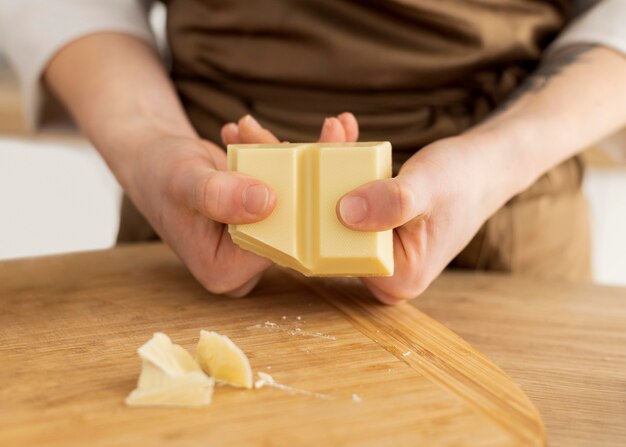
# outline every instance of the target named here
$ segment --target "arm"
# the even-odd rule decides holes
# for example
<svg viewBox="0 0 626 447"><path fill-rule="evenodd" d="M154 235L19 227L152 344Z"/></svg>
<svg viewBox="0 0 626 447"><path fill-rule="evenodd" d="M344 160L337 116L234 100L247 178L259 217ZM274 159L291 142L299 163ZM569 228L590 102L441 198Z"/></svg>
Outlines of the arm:
<svg viewBox="0 0 626 447"><path fill-rule="evenodd" d="M396 269L393 277L362 279L376 297L387 304L394 304L420 294L470 240L486 220L509 199L525 189L547 170L626 123L626 58L614 51L597 46L574 46L554 53L488 120L459 136L438 141L420 150L404 165L396 178L374 182L360 187L343 197L337 205L337 215L345 225L356 230L375 231L394 228L394 252ZM346 135L334 118L326 121L321 141L344 141ZM246 141L240 141L235 123L224 126L223 133L227 142L256 142L253 135ZM358 129L355 122L343 128Z"/></svg>
<svg viewBox="0 0 626 447"><path fill-rule="evenodd" d="M45 70L46 82L71 111L77 122L102 155L126 192L159 234L185 263L197 279L210 291L238 296L244 295L253 288L263 271L271 265L270 261L243 250L232 243L223 223L248 223L261 220L271 213L276 199L270 188L259 181L239 173L226 172L226 157L224 151L213 143L200 139L189 122L174 89L153 48L136 38L116 33L90 34L74 41L57 53ZM223 138L227 143L277 143L277 139L248 116L224 127ZM321 135L322 140L356 140L358 132L356 121L351 114L327 119Z"/></svg>
<svg viewBox="0 0 626 447"><path fill-rule="evenodd" d="M404 165L396 178L367 184L344 196L337 206L338 216L346 226L358 230L372 231L395 228L394 241L396 272L391 278L363 278L364 282L378 298L387 303L395 303L419 295L470 240L484 222L509 199L529 186L541 175L552 167L626 124L626 56L600 46L577 46L565 48L550 55L539 70L494 114L483 123L458 136L438 141L420 150Z"/></svg>
<svg viewBox="0 0 626 447"><path fill-rule="evenodd" d="M127 35L115 33L99 33L76 39L56 54L45 69L44 78L49 87L67 107L81 129L96 146L105 160L116 175L125 190L131 189L132 173L132 157L152 140L167 136L185 138L192 140L197 139L197 135L186 117L172 85L155 50L138 39Z"/></svg>
<svg viewBox="0 0 626 447"><path fill-rule="evenodd" d="M96 0L21 0L17 2L0 2L0 41L8 58L20 79L29 123L35 128L42 98L41 79L45 80L73 114L78 123L102 155L128 194L157 231L186 264L199 281L209 290L241 295L251 289L269 262L238 249L230 240L222 222L251 222L261 219L271 212L274 202L273 192L260 182L244 176L225 173L225 154L219 147L198 138L184 114L171 84L150 42L152 38L146 15L146 0L112 0L104 2Z"/></svg>
<svg viewBox="0 0 626 447"><path fill-rule="evenodd" d="M503 195L504 200L526 188L549 169L624 126L626 122L626 56L604 47L595 45L577 45L563 48L550 55L533 75L486 121L468 132L466 137L489 142L489 147L499 141L500 150L490 150L486 155L503 168L504 174L514 178L515 183L510 185Z"/></svg>
<svg viewBox="0 0 626 447"><path fill-rule="evenodd" d="M73 41L56 54L46 68L44 73L46 82L69 109L82 129L100 152L129 196L161 236L186 264L199 281L211 291L239 295L248 293L270 262L234 246L222 223L245 223L260 220L271 212L275 201L274 193L265 185L255 179L239 174L225 172L225 153L219 147L198 137L187 119L173 87L154 49L139 39L121 33L96 33Z"/></svg>
<svg viewBox="0 0 626 447"><path fill-rule="evenodd" d="M111 0L104 2L97 0L22 0L18 1L0 1L0 44L3 52L19 79L26 121L32 130L41 125L41 112L49 99L41 81L44 69L53 55L71 42L83 36L103 31L121 33L132 36L151 44L154 40L148 22L147 7L153 0Z"/></svg>

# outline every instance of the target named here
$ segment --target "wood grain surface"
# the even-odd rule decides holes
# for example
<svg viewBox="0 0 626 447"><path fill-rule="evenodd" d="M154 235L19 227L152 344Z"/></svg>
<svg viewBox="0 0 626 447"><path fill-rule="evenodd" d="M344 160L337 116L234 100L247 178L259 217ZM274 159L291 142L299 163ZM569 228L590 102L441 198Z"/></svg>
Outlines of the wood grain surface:
<svg viewBox="0 0 626 447"><path fill-rule="evenodd" d="M626 289L583 284L513 278L502 275L471 273L448 273L436 281L426 293L412 304L456 332L503 368L526 393L537 406L545 423L549 445L555 447L626 447Z"/></svg>
<svg viewBox="0 0 626 447"><path fill-rule="evenodd" d="M546 443L539 415L528 399L493 363L453 333L412 306L385 307L372 301L354 282L319 283L312 281L303 286L302 279L280 270L271 271L249 298L237 300L214 296L203 290L165 246L156 244L89 253L0 263L0 340L0 446L219 445L301 446L306 445L542 446ZM156 331L166 332L175 342L192 350L201 328L218 331L231 337L249 355L253 370L268 372L281 384L332 397L325 399L268 388L250 391L221 387L216 389L211 407L200 409L127 408L122 400L134 387L141 366L135 350Z"/></svg>

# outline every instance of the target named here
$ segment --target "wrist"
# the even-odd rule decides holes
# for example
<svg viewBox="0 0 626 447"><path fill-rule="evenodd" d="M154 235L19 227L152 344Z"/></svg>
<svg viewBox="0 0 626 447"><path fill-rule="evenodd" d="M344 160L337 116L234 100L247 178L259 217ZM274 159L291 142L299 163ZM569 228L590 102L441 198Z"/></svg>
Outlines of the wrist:
<svg viewBox="0 0 626 447"><path fill-rule="evenodd" d="M466 146L470 147L474 165L481 171L479 175L485 179L489 194L494 201L502 205L511 198L528 188L549 166L543 166L548 162L541 157L548 151L542 151L541 145L542 141L536 134L537 127L527 120L517 117L504 118L476 126L460 136Z"/></svg>
<svg viewBox="0 0 626 447"><path fill-rule="evenodd" d="M130 193L135 187L137 177L141 170L139 167L146 156L160 141L180 139L198 139L197 135L190 125L183 123L170 123L151 117L137 116L133 117L122 117L100 124L97 128L97 135L88 135L94 143L116 177L124 190Z"/></svg>

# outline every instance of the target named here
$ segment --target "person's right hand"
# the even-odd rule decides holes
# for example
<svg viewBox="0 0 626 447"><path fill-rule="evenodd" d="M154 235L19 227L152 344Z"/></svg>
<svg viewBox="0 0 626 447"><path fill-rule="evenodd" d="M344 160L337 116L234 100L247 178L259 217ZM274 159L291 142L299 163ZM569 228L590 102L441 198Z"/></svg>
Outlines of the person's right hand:
<svg viewBox="0 0 626 447"><path fill-rule="evenodd" d="M128 194L156 231L186 265L198 281L210 292L240 297L249 293L256 284L265 270L271 265L271 261L240 248L232 242L226 224L243 224L259 221L270 215L275 205L276 195L269 186L258 180L244 174L226 171L226 154L221 148L210 142L197 138L168 136L156 138L147 142L137 151L138 155L127 171L131 173L125 187ZM234 126L225 126L224 143L278 143L278 139L268 131L264 129L250 116L245 116ZM338 118L332 118L327 132L339 132L343 128Z"/></svg>
<svg viewBox="0 0 626 447"><path fill-rule="evenodd" d="M256 222L268 216L275 206L275 194L266 184L249 176L232 172L226 172L226 156L221 148L207 141L196 138L166 136L157 138L148 142L137 151L138 155L129 171L132 175L125 188L131 199L161 237L186 265L197 280L210 292L235 296L244 296L255 286L263 271L271 265L270 261L238 248L231 240L225 224L240 224Z"/></svg>

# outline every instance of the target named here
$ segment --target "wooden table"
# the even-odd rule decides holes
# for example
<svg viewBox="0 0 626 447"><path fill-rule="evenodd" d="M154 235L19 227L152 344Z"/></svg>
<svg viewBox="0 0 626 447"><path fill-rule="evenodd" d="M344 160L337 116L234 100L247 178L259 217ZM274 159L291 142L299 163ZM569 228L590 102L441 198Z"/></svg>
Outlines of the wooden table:
<svg viewBox="0 0 626 447"><path fill-rule="evenodd" d="M434 436L455 426L456 421L482 421L480 413L468 413L451 399L452 413L442 406L449 396L413 374L410 367L423 373L457 374L465 362L482 384L465 380L471 376L460 376L467 393L485 392L481 413L505 422L507 413L524 424L511 426L513 437L488 424L476 432L493 443L458 439L459 429L451 431L445 445L520 445L519 440L535 434L533 409L525 403L525 396L506 385L507 379L462 341L446 335L424 312L451 328L501 366L532 400L541 413L551 446L626 446L626 290L593 286L534 281L482 274L446 273L414 304L421 312L407 312L412 307L386 308L358 304L365 291L352 281L310 280L278 272L260 286L260 297L248 302L260 318L281 319L278 313L297 314L304 310L322 329L326 323L341 333L336 350L322 340L312 339L306 343L333 351L338 364L328 363L322 352L310 354L283 337L270 342L273 350L283 350L283 358L272 358L273 372L291 368L291 376L306 383L286 353L316 362L320 374L335 374L341 361L359 375L365 393L383 390L377 379L387 376L398 387L414 387L427 398L416 401L390 400L379 394L379 401L409 405L405 411L392 407L369 415L370 424L392 429L383 416L394 412L394 418L413 411L426 415L436 407L440 413L439 424L423 426ZM67 430L75 422L106 430L119 426L122 434L129 424L157 420L166 425L172 412L133 413L132 422L122 405L120 393L132 390L134 349L162 324L166 324L188 348L198 328L211 315L196 315L199 309L223 310L223 326L234 335L247 327L240 314L243 302L222 299L209 304L206 295L165 248L154 244L92 253L0 263L0 302L4 303L1 333L6 344L1 349L0 419L10 420L11 408L3 405L15 393L21 394L21 402L39 410L32 414L33 421L44 414L57 417L56 409L65 405L74 416L34 425L40 432L38 445L53 423L63 427L65 439L72 439ZM53 379L10 362L36 363L36 355L43 359L54 351L56 357L54 369L67 371L67 378L80 378L75 388L65 383L59 392L58 375ZM248 393L218 389L220 407L205 415L214 424L221 415L214 411L238 410L243 402L255 404ZM410 343L432 338L429 349L404 358L398 346L386 345L382 351L370 342L396 335ZM269 335L257 334L242 340L257 367L264 364ZM143 438L142 444L198 445L184 435L185 419L174 429L163 432L172 438ZM346 321L325 311L329 304L311 302L310 289L327 295L363 333L351 333ZM352 425L368 415L367 402L356 408L347 399L324 409L352 413ZM273 406L290 405L293 411L304 415L312 406L305 401L297 403L276 394L263 394ZM32 336L26 341L7 331L20 332L37 320L46 328L37 332L49 338L35 344ZM4 425L5 441L29 439L23 428L15 429ZM363 445L336 432L329 442L334 445ZM178 413L179 417L206 424L201 413ZM31 396L26 388L55 391L56 396ZM129 300L128 315L119 316L119 300ZM412 445L401 432L393 432L398 445ZM108 401L108 411L100 414L94 400ZM94 432L94 445L113 445ZM81 318L62 323L79 306ZM499 395L502 405L484 399L487 394ZM303 445L295 437L290 444L273 442L269 445ZM106 354L94 360L93 354L103 349ZM94 395L90 398L78 397L87 390ZM365 426L363 432L377 433L375 428ZM297 294L308 297L298 306ZM145 304L158 302L162 311ZM314 314L334 321L314 320ZM68 355L65 367L59 351ZM125 440L138 446L136 436ZM106 321L116 320L116 327L107 326ZM542 444L541 439L534 437L532 445ZM117 432L115 446L124 437ZM85 370L76 375L75 364ZM52 315L55 321L46 322L46 315ZM368 315L379 319L372 325ZM20 389L7 389L6 382ZM362 308L350 316L351 308ZM167 314L170 322L159 322ZM447 355L458 351L458 359ZM369 329L371 339L362 337ZM49 445L63 445L59 440Z"/></svg>
<svg viewBox="0 0 626 447"><path fill-rule="evenodd" d="M549 445L566 447L583 446L626 446L626 289L551 281L532 280L493 274L461 273L446 273L421 297L413 302L415 306L453 330L489 357L509 375L527 394L539 409L547 430Z"/></svg>

